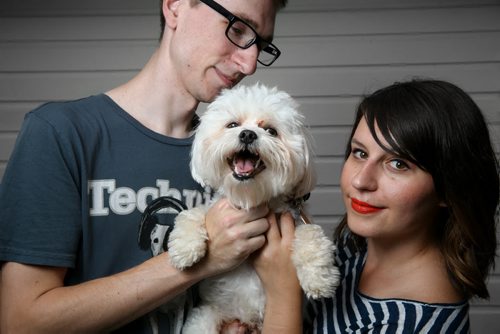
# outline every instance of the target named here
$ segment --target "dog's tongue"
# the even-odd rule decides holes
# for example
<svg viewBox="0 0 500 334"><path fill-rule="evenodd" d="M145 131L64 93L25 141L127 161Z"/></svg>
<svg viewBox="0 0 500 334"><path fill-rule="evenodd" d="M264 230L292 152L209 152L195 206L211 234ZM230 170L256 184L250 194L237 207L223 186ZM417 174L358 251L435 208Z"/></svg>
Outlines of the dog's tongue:
<svg viewBox="0 0 500 334"><path fill-rule="evenodd" d="M234 163L236 168L237 173L251 173L254 169L254 163L252 160L248 159L241 158L237 158Z"/></svg>

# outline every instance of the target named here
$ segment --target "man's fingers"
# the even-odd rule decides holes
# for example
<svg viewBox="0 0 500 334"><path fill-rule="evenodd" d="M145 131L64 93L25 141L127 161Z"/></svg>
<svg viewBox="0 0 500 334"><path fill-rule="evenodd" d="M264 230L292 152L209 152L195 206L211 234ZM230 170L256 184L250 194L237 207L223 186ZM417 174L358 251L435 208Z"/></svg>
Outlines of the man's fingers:
<svg viewBox="0 0 500 334"><path fill-rule="evenodd" d="M262 204L254 208L251 208L248 212L248 221L251 221L259 219L264 217L268 214L269 210L268 206L266 205Z"/></svg>
<svg viewBox="0 0 500 334"><path fill-rule="evenodd" d="M266 238L264 235L261 235L257 236L247 240L248 247L250 251L249 254L252 253L257 250L262 248L266 242Z"/></svg>
<svg viewBox="0 0 500 334"><path fill-rule="evenodd" d="M256 220L248 222L240 226L243 235L247 236L247 238L252 238L257 236L264 235L269 228L269 224L268 219L264 218L261 218Z"/></svg>

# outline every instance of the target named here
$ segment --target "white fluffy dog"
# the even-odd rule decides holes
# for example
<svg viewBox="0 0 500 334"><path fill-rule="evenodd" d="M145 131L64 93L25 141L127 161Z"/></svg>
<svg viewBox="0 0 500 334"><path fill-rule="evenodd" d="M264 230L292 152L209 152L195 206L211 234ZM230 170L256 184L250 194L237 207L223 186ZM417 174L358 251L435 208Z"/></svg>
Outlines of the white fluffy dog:
<svg viewBox="0 0 500 334"><path fill-rule="evenodd" d="M203 185L208 185L230 200L235 207L247 209L266 203L275 211L290 210L298 220L304 196L313 189L315 181L309 138L303 123L303 116L298 112L296 102L286 93L257 84L251 87L240 86L231 90L225 90L207 109L196 132L192 150L191 170L194 178ZM265 296L260 280L251 266L246 263L231 272L202 281L200 285L201 305L191 312L183 329L185 334L218 333L221 323L237 319L252 327L261 328L265 303ZM334 245L324 234L320 226L300 223L296 228L292 257L301 286L308 297L315 298L332 296L338 283L338 271L333 262ZM168 248L172 264L179 269L190 267L205 256L207 235L204 223L205 207L197 207L180 213L169 239Z"/></svg>

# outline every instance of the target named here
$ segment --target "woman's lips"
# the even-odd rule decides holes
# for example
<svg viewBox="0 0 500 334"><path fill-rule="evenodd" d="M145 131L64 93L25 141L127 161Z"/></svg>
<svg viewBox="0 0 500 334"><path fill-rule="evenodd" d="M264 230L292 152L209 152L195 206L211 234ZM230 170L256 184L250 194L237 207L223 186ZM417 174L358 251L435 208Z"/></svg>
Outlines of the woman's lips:
<svg viewBox="0 0 500 334"><path fill-rule="evenodd" d="M364 214L368 214L377 212L381 210L382 210L382 208L373 206L367 203L354 198L351 198L351 206L353 210L359 213Z"/></svg>

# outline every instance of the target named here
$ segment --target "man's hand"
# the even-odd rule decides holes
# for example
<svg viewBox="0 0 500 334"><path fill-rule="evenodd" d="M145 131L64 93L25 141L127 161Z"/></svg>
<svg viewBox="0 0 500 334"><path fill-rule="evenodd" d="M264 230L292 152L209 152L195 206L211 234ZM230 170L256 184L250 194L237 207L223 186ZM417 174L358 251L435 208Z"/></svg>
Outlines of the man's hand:
<svg viewBox="0 0 500 334"><path fill-rule="evenodd" d="M259 206L248 211L234 208L227 199L221 199L212 206L207 213L205 219L205 223L209 238L207 255L200 265L204 266L208 276L231 270L242 263L250 254L259 249L265 244L265 234L269 227L266 217L269 210L266 206Z"/></svg>

